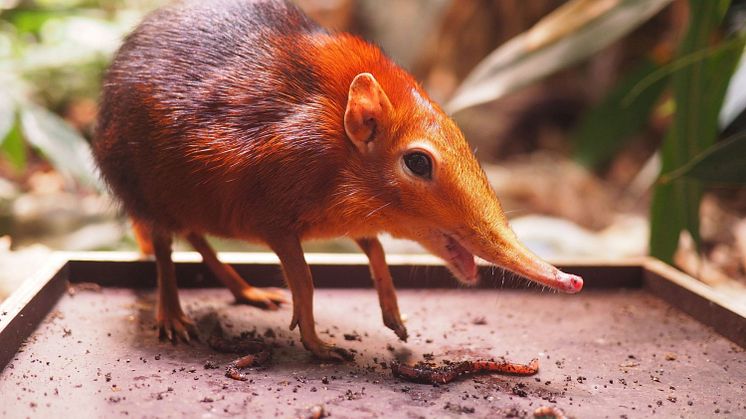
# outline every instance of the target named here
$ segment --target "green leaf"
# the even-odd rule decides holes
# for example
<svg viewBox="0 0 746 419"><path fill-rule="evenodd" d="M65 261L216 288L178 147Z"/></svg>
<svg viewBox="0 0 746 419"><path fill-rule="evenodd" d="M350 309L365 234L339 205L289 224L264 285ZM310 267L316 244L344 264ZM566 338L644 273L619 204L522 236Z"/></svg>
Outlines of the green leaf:
<svg viewBox="0 0 746 419"><path fill-rule="evenodd" d="M38 148L60 173L85 185L98 187L98 182L95 173L95 167L90 148L84 138L61 118L55 114L37 105L27 105L21 109L21 124L24 136L29 143Z"/></svg>
<svg viewBox="0 0 746 419"><path fill-rule="evenodd" d="M729 81L743 49L743 42L733 42L726 48L718 48L715 53L701 60L696 61L672 74L672 84L676 109L672 125L662 147L662 174L683 166L713 144L718 132L718 116ZM688 230L697 245L700 241L699 226L699 208L702 192L701 182L687 179L679 179L670 183L657 185L653 195L651 210L651 233L650 250L652 255L671 264L681 231ZM690 24L686 35L677 53L680 59L710 46L728 8L730 0L690 0Z"/></svg>
<svg viewBox="0 0 746 419"><path fill-rule="evenodd" d="M22 9L11 10L5 13L6 15L3 19L10 21L18 32L24 34L28 33L39 34L42 28L46 22L52 19L59 18L70 13L69 11L61 10Z"/></svg>
<svg viewBox="0 0 746 419"><path fill-rule="evenodd" d="M635 85L633 85L621 103L626 105L632 102L636 96L640 94L661 79L670 75L693 64L714 56L720 53L724 50L733 48L737 45L743 45L745 35L739 35L714 47L707 47L702 49L677 58L669 63L659 67L643 78ZM734 80L735 79L731 79L731 84Z"/></svg>
<svg viewBox="0 0 746 419"><path fill-rule="evenodd" d="M20 130L20 124L16 112L16 105L6 89L0 92L0 153L5 158L18 170L24 170L26 162L26 148Z"/></svg>
<svg viewBox="0 0 746 419"><path fill-rule="evenodd" d="M569 66L589 57L629 33L669 4L672 0L572 0L562 5L527 31L517 36L498 48L476 66L463 82L445 108L448 112L453 113L466 108L495 100Z"/></svg>
<svg viewBox="0 0 746 419"><path fill-rule="evenodd" d="M1 144L12 128L15 122L15 104L5 88L5 86L0 85L1 90L0 91L0 144Z"/></svg>
<svg viewBox="0 0 746 419"><path fill-rule="evenodd" d="M683 211L678 210L677 206L687 205L680 196L684 196L674 188L680 184L670 183L659 185L655 188L652 199L650 216L651 220L650 249L650 254L669 263L673 263L673 257L678 245L678 236L686 224ZM670 156L662 157L662 160L670 159ZM670 132L665 141L670 141Z"/></svg>
<svg viewBox="0 0 746 419"><path fill-rule="evenodd" d="M621 80L605 98L602 102L590 110L583 118L571 138L574 159L586 167L596 168L608 161L625 144L625 140L630 138L648 121L653 110L661 95L669 83L669 77L662 77L657 79L629 101L625 100L629 91L640 82L656 71L658 67L651 61L645 61Z"/></svg>
<svg viewBox="0 0 746 419"><path fill-rule="evenodd" d="M650 251L652 255L668 263L673 265L673 256L677 248L681 231L688 230L694 239L697 246L699 245L699 205L702 194L702 184L695 181L678 181L670 183L657 185L653 193L651 208L651 222ZM672 127L664 141L664 145L661 151L661 159L664 165L677 158L675 145L666 147L666 144L676 144L672 138L675 134Z"/></svg>
<svg viewBox="0 0 746 419"><path fill-rule="evenodd" d="M741 132L712 146L680 168L661 176L660 182L667 183L683 177L694 179L709 183L746 185L746 132Z"/></svg>
<svg viewBox="0 0 746 419"><path fill-rule="evenodd" d="M16 122L4 138L0 147L2 154L13 166L16 170L21 171L26 168L27 154L26 146L21 133L20 122L16 120Z"/></svg>

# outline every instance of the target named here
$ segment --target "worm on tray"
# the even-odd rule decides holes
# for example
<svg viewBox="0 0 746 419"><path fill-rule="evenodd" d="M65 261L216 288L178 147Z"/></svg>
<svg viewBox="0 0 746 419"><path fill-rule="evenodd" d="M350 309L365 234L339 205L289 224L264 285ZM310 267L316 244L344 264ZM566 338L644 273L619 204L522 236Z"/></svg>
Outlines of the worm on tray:
<svg viewBox="0 0 746 419"><path fill-rule="evenodd" d="M444 384L450 382L463 375L488 372L492 372L516 375L532 375L537 373L539 368L538 359L534 359L528 364L524 364L512 363L505 360L484 360L453 362L440 366L430 363L421 362L415 365L408 365L397 362L393 362L391 365L393 375L413 382L428 384Z"/></svg>
<svg viewBox="0 0 746 419"><path fill-rule="evenodd" d="M247 381L248 379L245 374L240 372L241 369L254 366L260 366L266 363L271 358L271 352L266 346L256 353L243 356L231 362L226 369L225 376L232 379L242 381Z"/></svg>
<svg viewBox="0 0 746 419"><path fill-rule="evenodd" d="M228 353L235 353L243 356L231 362L226 369L225 376L234 380L245 381L249 379L240 370L248 367L264 365L271 357L272 353L270 345L262 339L258 339L243 335L239 337L225 338L221 327L218 323L214 328L213 332L207 340L208 345L213 349L219 352Z"/></svg>
<svg viewBox="0 0 746 419"><path fill-rule="evenodd" d="M562 410L556 407L552 406L543 406L545 407L540 407L534 410L533 414L534 418L539 419L565 419L567 418Z"/></svg>

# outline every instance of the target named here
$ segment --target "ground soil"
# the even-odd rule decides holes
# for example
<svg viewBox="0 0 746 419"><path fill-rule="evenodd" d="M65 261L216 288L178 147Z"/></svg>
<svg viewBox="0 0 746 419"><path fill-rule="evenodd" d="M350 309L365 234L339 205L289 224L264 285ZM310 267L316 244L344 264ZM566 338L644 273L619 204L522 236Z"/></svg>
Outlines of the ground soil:
<svg viewBox="0 0 746 419"><path fill-rule="evenodd" d="M317 322L321 337L355 351L354 363L330 364L314 360L300 345L297 332L289 332L290 306L272 313L233 304L226 290L198 289L180 291L186 309L206 334L219 322L226 334L253 336L273 346L272 359L262 367L243 369L247 382L225 377L225 369L238 355L217 352L204 343L174 345L157 341L152 312L153 292L103 288L66 295L0 376L0 416L10 418L37 417L168 417L195 416L310 417L322 412L335 418L360 417L528 417L539 407L554 405L573 417L746 417L746 351L641 290L589 291L572 297L534 290L401 290L400 307L407 316L410 339L405 345L383 326L374 290L316 290ZM503 356L518 363L539 357L540 373L531 377L483 375L465 377L445 385L416 384L392 377L391 361L409 362L477 359Z"/></svg>

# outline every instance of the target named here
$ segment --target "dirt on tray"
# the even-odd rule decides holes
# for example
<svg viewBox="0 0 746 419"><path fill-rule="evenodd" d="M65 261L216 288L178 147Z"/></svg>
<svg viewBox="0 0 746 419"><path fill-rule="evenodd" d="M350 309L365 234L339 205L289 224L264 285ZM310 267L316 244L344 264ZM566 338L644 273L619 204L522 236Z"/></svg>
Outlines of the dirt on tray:
<svg viewBox="0 0 746 419"><path fill-rule="evenodd" d="M401 290L400 307L408 315L409 342L403 343L381 323L375 290L318 289L315 298L319 336L357 354L353 363L327 363L316 360L301 346L297 332L288 331L291 307L269 312L233 303L229 292L218 289L188 289L180 291L186 312L198 322L200 342L174 345L159 341L153 324L153 292L104 287L100 290L84 290L65 296L0 375L0 416L10 418L68 416L72 417L217 416L294 417L373 417L390 414L402 417L560 417L596 417L600 411L611 417L746 417L746 354L744 350L641 290L590 291L572 297L534 291L486 290ZM522 360L537 357L542 369L532 376L490 374L462 375L448 384L418 384L392 376L391 366L398 363L435 365L490 359ZM225 368L234 363L244 381L225 377ZM272 360L256 363L265 349L271 352ZM347 341L345 333L361 337ZM486 323L473 321L483 315Z"/></svg>

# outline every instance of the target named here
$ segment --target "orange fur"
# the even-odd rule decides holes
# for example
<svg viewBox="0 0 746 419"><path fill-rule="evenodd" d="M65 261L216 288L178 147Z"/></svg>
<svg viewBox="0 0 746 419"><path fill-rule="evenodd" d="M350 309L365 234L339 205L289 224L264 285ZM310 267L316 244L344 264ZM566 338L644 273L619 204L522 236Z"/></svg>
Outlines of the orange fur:
<svg viewBox="0 0 746 419"><path fill-rule="evenodd" d="M141 223L136 220L132 220L132 226L135 238L137 244L141 254L147 256L154 255L153 241L148 228Z"/></svg>
<svg viewBox="0 0 746 419"><path fill-rule="evenodd" d="M379 291L387 325L406 337L377 235L384 232L417 241L443 259L459 279L472 284L478 278L474 254L543 283L576 293L579 278L562 273L522 248L511 231L497 199L461 131L408 73L393 63L379 48L357 37L324 31L288 2L224 0L205 2L191 0L154 12L127 38L106 76L94 154L105 179L129 215L137 220L138 242L147 243L147 235L158 239L163 283L173 293L169 246L171 235L187 235L197 239L212 268L242 295L251 295L255 301L280 300L275 294L247 293L250 287L221 267L200 236L208 234L266 243L280 256L294 299L294 324L300 324L304 344L322 358L340 356L317 338L313 330L312 283L300 249L301 240L344 236L356 239L371 259L374 274L381 282ZM417 176L405 158L414 152L426 156L431 168L428 176ZM177 320L173 329L188 330ZM168 294L169 308L177 298Z"/></svg>

